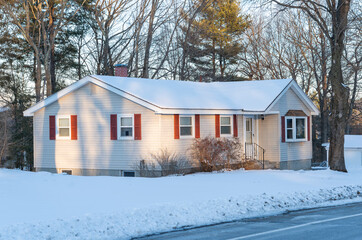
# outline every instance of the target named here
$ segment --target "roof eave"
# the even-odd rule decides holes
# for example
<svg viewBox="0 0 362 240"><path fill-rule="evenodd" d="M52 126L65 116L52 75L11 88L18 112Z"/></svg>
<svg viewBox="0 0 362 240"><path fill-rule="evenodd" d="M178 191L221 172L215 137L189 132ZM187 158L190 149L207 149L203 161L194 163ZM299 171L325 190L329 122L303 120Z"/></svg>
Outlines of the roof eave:
<svg viewBox="0 0 362 240"><path fill-rule="evenodd" d="M153 111L159 111L161 108L155 105L137 97L122 90L114 87L100 80L93 76L88 76L78 81L56 93L41 101L37 103L28 109L23 112L23 116L34 116L35 112L51 104L67 94L87 84L87 83L91 83L115 93L121 96L126 98L131 101L141 105Z"/></svg>
<svg viewBox="0 0 362 240"><path fill-rule="evenodd" d="M89 77L86 77L82 79L59 91L60 92L55 93L41 101L37 103L23 112L23 115L26 116L34 116L34 113L44 107L56 101L63 96L83 86L87 83L88 83L90 79Z"/></svg>
<svg viewBox="0 0 362 240"><path fill-rule="evenodd" d="M296 90L296 94L301 97L301 98L306 105L308 106L311 111L311 115L319 115L319 113L320 113L318 109L309 97L304 93L295 80L291 79L291 80L287 85L281 92L272 102L267 108L265 111L265 112L269 113L272 108L287 91L292 87Z"/></svg>

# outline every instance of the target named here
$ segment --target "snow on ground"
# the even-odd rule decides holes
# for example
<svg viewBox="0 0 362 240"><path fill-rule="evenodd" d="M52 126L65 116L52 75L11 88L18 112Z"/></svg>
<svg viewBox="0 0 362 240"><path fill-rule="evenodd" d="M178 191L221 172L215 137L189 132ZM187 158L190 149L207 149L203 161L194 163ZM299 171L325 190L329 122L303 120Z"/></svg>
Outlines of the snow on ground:
<svg viewBox="0 0 362 240"><path fill-rule="evenodd" d="M0 169L0 239L127 239L148 234L188 227L204 225L246 218L280 213L291 210L358 201L362 201L362 171L356 171L347 174L328 170L320 171L280 171L276 170L254 171L236 171L220 173L202 173L184 176L175 176L159 178L84 177L52 174L43 172L37 173Z"/></svg>

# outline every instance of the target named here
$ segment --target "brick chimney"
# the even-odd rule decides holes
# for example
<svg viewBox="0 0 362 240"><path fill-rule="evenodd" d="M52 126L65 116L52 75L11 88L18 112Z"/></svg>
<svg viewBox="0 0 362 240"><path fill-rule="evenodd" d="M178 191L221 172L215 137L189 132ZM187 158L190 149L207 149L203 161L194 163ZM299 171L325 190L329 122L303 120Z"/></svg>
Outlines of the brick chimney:
<svg viewBox="0 0 362 240"><path fill-rule="evenodd" d="M128 77L128 66L124 64L116 64L114 67L114 74L115 76L124 77Z"/></svg>

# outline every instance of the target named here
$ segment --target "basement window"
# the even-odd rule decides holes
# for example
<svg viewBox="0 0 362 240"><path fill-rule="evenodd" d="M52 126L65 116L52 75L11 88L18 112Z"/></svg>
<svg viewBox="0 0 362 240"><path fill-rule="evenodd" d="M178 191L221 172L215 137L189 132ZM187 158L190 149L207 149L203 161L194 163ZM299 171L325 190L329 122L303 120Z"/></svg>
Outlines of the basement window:
<svg viewBox="0 0 362 240"><path fill-rule="evenodd" d="M124 177L135 177L135 172L133 171L124 171L123 174Z"/></svg>
<svg viewBox="0 0 362 240"><path fill-rule="evenodd" d="M72 175L72 170L62 170L62 174L67 175Z"/></svg>

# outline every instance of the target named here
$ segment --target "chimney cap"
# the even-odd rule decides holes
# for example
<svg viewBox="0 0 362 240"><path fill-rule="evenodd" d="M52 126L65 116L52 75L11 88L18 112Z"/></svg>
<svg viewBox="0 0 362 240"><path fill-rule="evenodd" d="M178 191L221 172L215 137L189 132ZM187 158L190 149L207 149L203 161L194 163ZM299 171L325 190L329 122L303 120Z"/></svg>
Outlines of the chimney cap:
<svg viewBox="0 0 362 240"><path fill-rule="evenodd" d="M115 65L113 66L115 67L129 67L125 64L117 64Z"/></svg>

